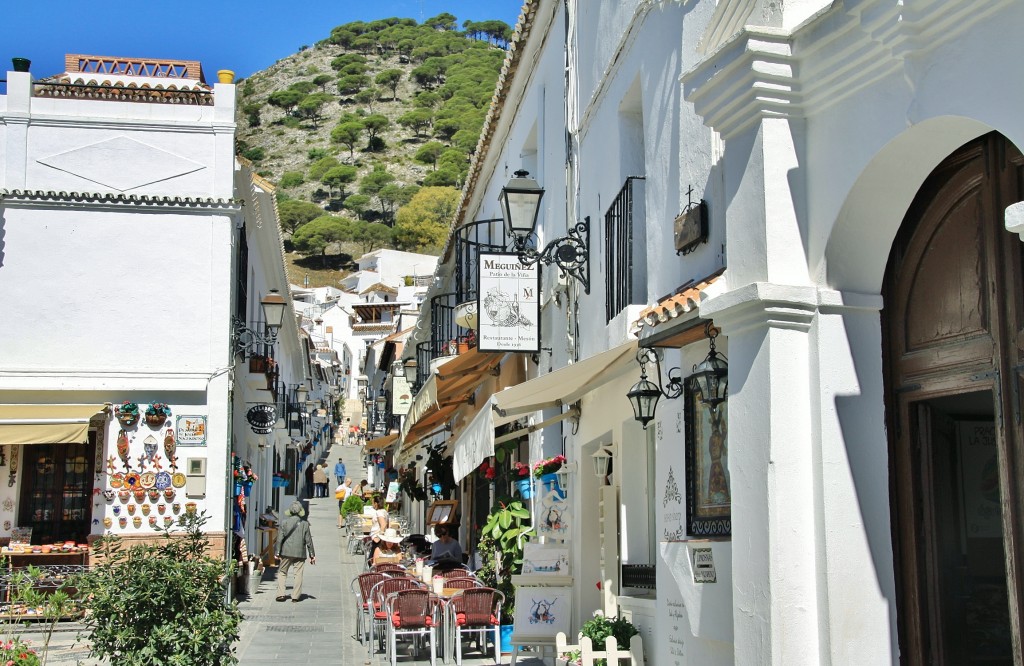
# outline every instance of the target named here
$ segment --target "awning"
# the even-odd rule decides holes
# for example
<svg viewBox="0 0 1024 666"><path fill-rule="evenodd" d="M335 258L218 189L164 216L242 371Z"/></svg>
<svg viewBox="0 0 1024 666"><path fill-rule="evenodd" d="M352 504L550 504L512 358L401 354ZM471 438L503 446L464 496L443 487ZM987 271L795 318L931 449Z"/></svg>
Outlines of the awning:
<svg viewBox="0 0 1024 666"><path fill-rule="evenodd" d="M423 385L413 401L408 415L403 424L402 439L402 451L406 450L447 422L458 408L468 403L470 397L480 385L483 376L499 365L504 353L486 353L471 349L438 367Z"/></svg>
<svg viewBox="0 0 1024 666"><path fill-rule="evenodd" d="M104 404L2 404L0 408L0 445L44 443L85 443L88 438L88 428L90 420L97 414L106 410L108 406Z"/></svg>
<svg viewBox="0 0 1024 666"><path fill-rule="evenodd" d="M568 406L578 401L582 396L615 377L629 367L634 366L638 343L634 340L536 378L500 391L493 396L495 411L502 417L511 417L552 407Z"/></svg>
<svg viewBox="0 0 1024 666"><path fill-rule="evenodd" d="M495 444L536 431L570 417L578 417L579 409L571 409L537 424L533 424L496 438L494 434L495 428L515 420L515 416L501 417L493 408L495 396L492 396L473 418L469 424L457 437L452 448L454 476L456 483L469 474L486 458L495 454Z"/></svg>
<svg viewBox="0 0 1024 666"><path fill-rule="evenodd" d="M398 433L394 433L370 440L369 439L363 447L363 452L368 453L385 449L392 444L398 439L399 435Z"/></svg>

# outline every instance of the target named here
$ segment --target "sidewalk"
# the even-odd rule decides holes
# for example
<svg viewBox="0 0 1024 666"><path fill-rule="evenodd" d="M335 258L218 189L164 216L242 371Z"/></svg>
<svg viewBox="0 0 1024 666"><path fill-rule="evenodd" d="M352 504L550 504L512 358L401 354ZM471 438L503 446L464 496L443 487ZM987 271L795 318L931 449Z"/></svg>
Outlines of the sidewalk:
<svg viewBox="0 0 1024 666"><path fill-rule="evenodd" d="M327 498L308 500L309 520L317 558L317 565L305 564L303 599L298 603L276 602L276 569L267 569L255 595L239 603L244 617L237 649L240 665L245 666L288 663L295 664L315 663L319 666L385 664L384 654L377 653L369 663L366 647L355 638L355 606L349 583L362 569L362 555L350 555L345 552L346 540L337 528L337 499ZM420 659L416 661L408 648L400 648L398 664L429 664L429 651L421 648ZM474 650L464 653L463 663L468 666L493 665L493 654L488 659ZM516 663L525 666L541 666L542 662L521 653ZM338 459L337 447L325 458L329 461ZM510 656L505 655L502 663L510 664ZM358 448L345 447L344 455Z"/></svg>

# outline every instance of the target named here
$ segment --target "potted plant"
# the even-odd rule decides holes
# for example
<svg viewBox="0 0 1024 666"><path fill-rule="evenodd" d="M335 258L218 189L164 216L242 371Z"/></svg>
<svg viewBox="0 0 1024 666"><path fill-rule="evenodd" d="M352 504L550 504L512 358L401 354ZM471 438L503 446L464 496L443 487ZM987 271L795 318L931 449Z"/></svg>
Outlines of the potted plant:
<svg viewBox="0 0 1024 666"><path fill-rule="evenodd" d="M640 633L637 627L624 617L609 617L604 615L602 611L598 610L593 613L593 617L582 625L580 634L588 638L592 641L595 650L604 650L605 640L608 636L613 636L619 648L628 649L632 637ZM581 652L578 648L561 655L568 663L575 664L581 663ZM594 661L595 665L602 664L608 660L600 659Z"/></svg>
<svg viewBox="0 0 1024 666"><path fill-rule="evenodd" d="M129 401L124 401L114 409L115 415L123 427L130 427L136 424L139 419L139 407L137 403Z"/></svg>
<svg viewBox="0 0 1024 666"><path fill-rule="evenodd" d="M252 355L249 359L249 372L253 374L265 373L267 366L267 357L260 355Z"/></svg>
<svg viewBox="0 0 1024 666"><path fill-rule="evenodd" d="M501 618L503 643L511 637L511 627L514 621L515 587L510 577L521 573L523 561L523 546L534 533L530 520L530 513L520 500L505 498L492 509L481 531L478 547L482 557L482 565L477 574L481 582L502 592L504 597L501 609Z"/></svg>
<svg viewBox="0 0 1024 666"><path fill-rule="evenodd" d="M170 407L164 403L151 403L145 412L145 419L148 425L153 428L159 428L163 426L172 413Z"/></svg>
<svg viewBox="0 0 1024 666"><path fill-rule="evenodd" d="M542 460L535 464L533 470L533 476L539 479L549 474L553 474L559 471L566 462L566 458L562 455L555 455L557 456Z"/></svg>
<svg viewBox="0 0 1024 666"><path fill-rule="evenodd" d="M528 464L518 461L512 465L513 485L523 499L531 499L531 489L530 468Z"/></svg>

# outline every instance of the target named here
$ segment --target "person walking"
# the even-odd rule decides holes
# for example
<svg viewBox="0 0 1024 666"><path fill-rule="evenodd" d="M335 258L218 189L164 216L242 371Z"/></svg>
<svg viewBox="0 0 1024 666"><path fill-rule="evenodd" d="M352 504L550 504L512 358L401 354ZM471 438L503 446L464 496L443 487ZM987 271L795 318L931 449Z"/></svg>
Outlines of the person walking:
<svg viewBox="0 0 1024 666"><path fill-rule="evenodd" d="M289 570L294 570L294 579L291 599L294 604L300 601L304 566L308 554L310 564L315 565L316 561L314 547L308 522L305 519L306 512L301 502L295 501L287 511L279 532L282 535L277 542L277 555L280 561L277 573L277 602L285 602L288 598L286 591L286 581Z"/></svg>
<svg viewBox="0 0 1024 666"><path fill-rule="evenodd" d="M335 496L338 501L339 511L338 524L338 528L342 529L345 524L342 509L344 504L347 499L353 492L352 485L352 481L349 477L335 489Z"/></svg>
<svg viewBox="0 0 1024 666"><path fill-rule="evenodd" d="M305 480L305 496L311 499L314 495L314 475L315 467L313 463L310 463L305 470L304 474Z"/></svg>
<svg viewBox="0 0 1024 666"><path fill-rule="evenodd" d="M329 479L327 473L325 464L318 464L313 474L314 489L314 497L319 498L323 498L327 497L328 483Z"/></svg>
<svg viewBox="0 0 1024 666"><path fill-rule="evenodd" d="M334 474L336 478L338 486L339 485L343 484L346 478L347 471L346 466L341 457L339 457L338 461L334 467Z"/></svg>

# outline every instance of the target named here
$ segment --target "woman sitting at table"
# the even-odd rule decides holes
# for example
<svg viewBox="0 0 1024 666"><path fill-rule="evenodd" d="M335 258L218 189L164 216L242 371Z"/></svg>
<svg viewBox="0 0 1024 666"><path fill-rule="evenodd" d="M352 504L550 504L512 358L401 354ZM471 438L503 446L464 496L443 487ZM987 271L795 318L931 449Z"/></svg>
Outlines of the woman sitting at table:
<svg viewBox="0 0 1024 666"><path fill-rule="evenodd" d="M434 534L438 539L432 544L430 562L432 567L448 568L461 567L463 563L463 550L458 541L452 537L451 533L453 526L443 523L439 523L434 526Z"/></svg>
<svg viewBox="0 0 1024 666"><path fill-rule="evenodd" d="M399 545L403 539L394 528L389 527L379 534L379 541L370 562L371 566L384 563L401 563L403 553Z"/></svg>

